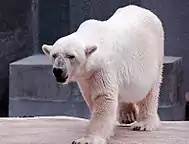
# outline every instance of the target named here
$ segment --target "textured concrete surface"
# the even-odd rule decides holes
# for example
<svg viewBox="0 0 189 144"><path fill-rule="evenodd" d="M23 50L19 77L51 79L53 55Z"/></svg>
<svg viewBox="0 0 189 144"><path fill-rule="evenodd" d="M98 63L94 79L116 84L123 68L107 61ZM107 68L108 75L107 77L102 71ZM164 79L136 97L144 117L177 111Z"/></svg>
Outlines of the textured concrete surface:
<svg viewBox="0 0 189 144"><path fill-rule="evenodd" d="M67 85L61 85L56 82L51 70L52 68L50 60L44 55L34 55L15 62L11 63L10 68L10 101L9 112L10 116L39 115L66 115L86 117L88 118L90 115L87 107L82 97L78 87L76 83L71 83ZM183 120L185 115L184 102L183 95L181 90L182 86L182 58L176 57L165 57L164 62L165 67L163 83L161 90L160 100L159 107L159 111L161 119L166 120Z"/></svg>
<svg viewBox="0 0 189 144"><path fill-rule="evenodd" d="M164 61L164 67L163 71L164 75L163 80L163 85L161 90L162 94L162 98L160 98L160 102L162 106L167 106L176 104L180 102L185 102L184 98L183 89L183 63L182 58L178 57L166 57Z"/></svg>
<svg viewBox="0 0 189 144"><path fill-rule="evenodd" d="M183 59L179 57L165 57L164 62L163 82L160 93L159 106L159 113L162 120L184 120L185 118L185 105L186 101L185 101L183 77Z"/></svg>
<svg viewBox="0 0 189 144"><path fill-rule="evenodd" d="M0 131L0 138L2 144L61 144L59 143L67 144L71 144L73 140L83 137L88 123L88 120L76 118L68 117L41 117L39 118L16 118L0 119L1 128ZM189 131L188 126L189 128L189 122L162 122L160 129L152 132L139 132L131 131L129 126L125 126L117 125L115 129L115 135L110 138L108 144L189 144L189 136L188 138Z"/></svg>
<svg viewBox="0 0 189 144"><path fill-rule="evenodd" d="M8 113L8 95L9 89L8 85L9 67L9 63L30 55L34 52L33 51L35 41L34 37L35 27L34 22L35 24L35 19L34 14L36 9L33 7L35 2L35 0L8 0L4 1L0 1L0 116L6 116Z"/></svg>

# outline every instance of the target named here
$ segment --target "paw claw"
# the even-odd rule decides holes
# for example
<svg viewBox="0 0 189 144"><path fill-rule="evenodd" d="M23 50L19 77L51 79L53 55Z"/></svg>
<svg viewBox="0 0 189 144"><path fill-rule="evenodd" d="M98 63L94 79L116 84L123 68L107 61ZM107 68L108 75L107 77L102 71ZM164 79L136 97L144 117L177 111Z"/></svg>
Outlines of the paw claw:
<svg viewBox="0 0 189 144"><path fill-rule="evenodd" d="M160 125L160 121L158 116L153 116L155 117L149 117L136 123L132 126L132 130L137 131L151 131L157 129Z"/></svg>
<svg viewBox="0 0 189 144"><path fill-rule="evenodd" d="M88 137L84 137L72 142L72 144L106 144L106 140L100 137L94 136L86 136Z"/></svg>
<svg viewBox="0 0 189 144"><path fill-rule="evenodd" d="M79 142L73 141L72 144L82 144ZM87 144L89 143L84 143Z"/></svg>
<svg viewBox="0 0 189 144"><path fill-rule="evenodd" d="M141 127L140 126L136 126L132 128L134 129L132 130L136 131L140 131Z"/></svg>
<svg viewBox="0 0 189 144"><path fill-rule="evenodd" d="M122 124L130 124L136 121L138 116L139 110L137 105L132 103L121 103L120 105L119 118L119 122Z"/></svg>

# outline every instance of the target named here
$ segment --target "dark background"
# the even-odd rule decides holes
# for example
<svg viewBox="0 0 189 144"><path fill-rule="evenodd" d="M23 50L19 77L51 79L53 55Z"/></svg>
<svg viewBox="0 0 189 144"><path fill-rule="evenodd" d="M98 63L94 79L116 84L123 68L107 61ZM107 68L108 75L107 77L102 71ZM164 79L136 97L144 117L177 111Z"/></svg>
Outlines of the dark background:
<svg viewBox="0 0 189 144"><path fill-rule="evenodd" d="M189 75L186 74L189 72L189 66L187 63L189 60L189 21L188 17L189 13L189 0L164 0L159 1L155 0L88 0L16 0L7 0L5 1L0 1L0 116L8 116L9 76L9 63L34 54L41 53L41 45L44 43L51 44L60 37L64 36L76 30L80 23L87 19L92 18L104 20L111 16L117 8L130 4L135 4L152 10L162 21L165 31L165 55L174 56L182 56L184 59L184 86L186 91L189 91Z"/></svg>

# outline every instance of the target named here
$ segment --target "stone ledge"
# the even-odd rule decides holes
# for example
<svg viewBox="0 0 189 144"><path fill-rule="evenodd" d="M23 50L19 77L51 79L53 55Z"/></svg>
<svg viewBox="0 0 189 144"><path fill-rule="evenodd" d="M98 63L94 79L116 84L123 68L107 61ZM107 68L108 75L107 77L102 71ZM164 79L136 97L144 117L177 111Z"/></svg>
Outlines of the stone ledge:
<svg viewBox="0 0 189 144"><path fill-rule="evenodd" d="M78 87L76 83L71 83L67 85L63 85L56 83L51 71L52 67L51 62L45 55L33 55L10 64L10 101L9 112L10 116L36 115L69 115L74 116L89 117L88 109L82 97ZM159 111L161 119L166 120L182 120L184 116L184 112L185 102L182 87L182 72L183 74L182 65L182 58L178 57L174 57L166 56L164 59L164 64L163 83L161 89L159 104ZM175 118L174 114L180 112L180 116Z"/></svg>
<svg viewBox="0 0 189 144"><path fill-rule="evenodd" d="M18 116L56 116L60 115L71 116L79 117L88 118L90 117L89 110L87 106L84 102L77 102L69 101L65 102L59 101L51 101L36 99L32 99L24 98L26 99L20 98L10 98L9 102L10 104L9 109L9 113L11 117Z"/></svg>

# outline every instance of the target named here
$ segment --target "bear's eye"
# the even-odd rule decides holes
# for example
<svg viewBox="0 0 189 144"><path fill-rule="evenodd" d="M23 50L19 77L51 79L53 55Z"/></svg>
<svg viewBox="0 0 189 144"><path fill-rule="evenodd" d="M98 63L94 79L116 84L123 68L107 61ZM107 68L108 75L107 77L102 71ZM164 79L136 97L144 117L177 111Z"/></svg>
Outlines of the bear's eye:
<svg viewBox="0 0 189 144"><path fill-rule="evenodd" d="M56 59L58 55L59 54L54 54L52 55L53 59Z"/></svg>
<svg viewBox="0 0 189 144"><path fill-rule="evenodd" d="M76 57L73 55L66 55L66 58L70 59L74 59Z"/></svg>

